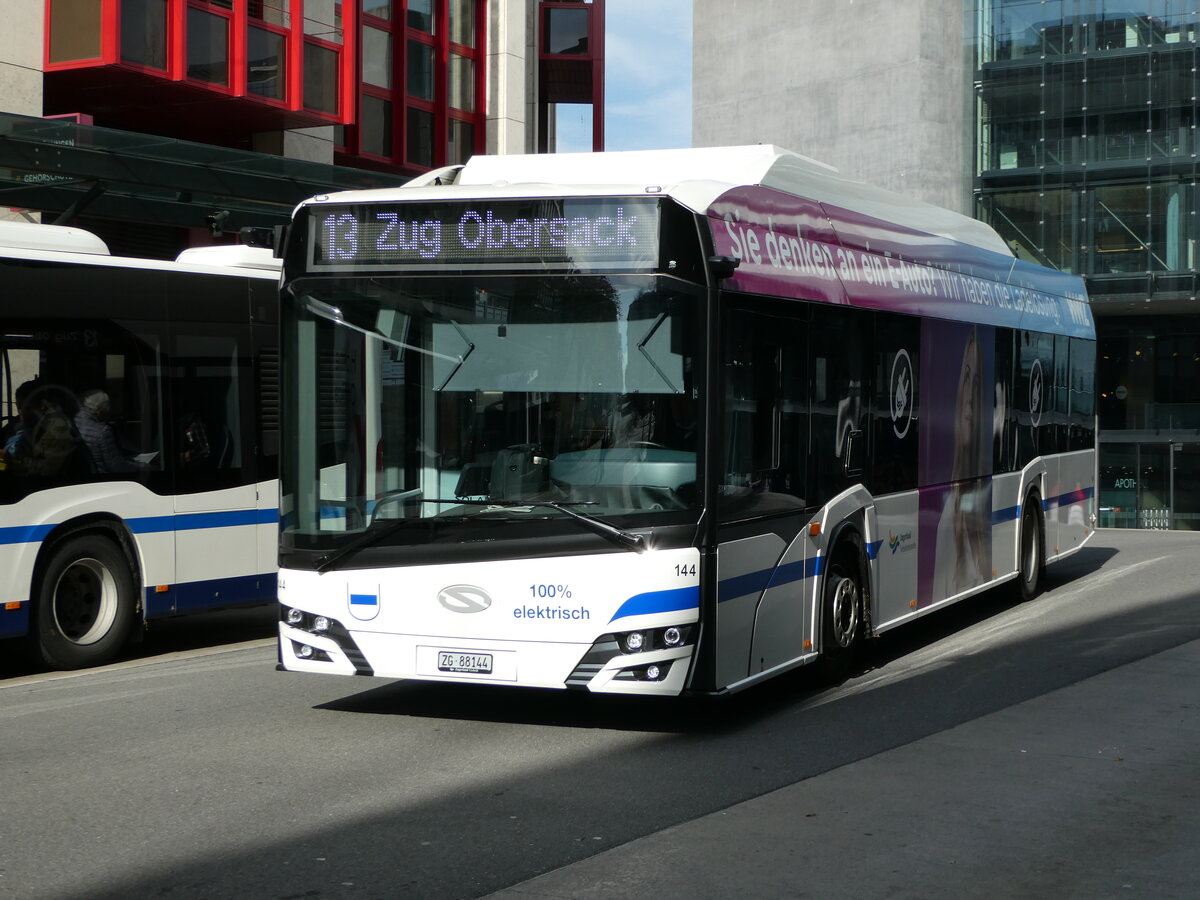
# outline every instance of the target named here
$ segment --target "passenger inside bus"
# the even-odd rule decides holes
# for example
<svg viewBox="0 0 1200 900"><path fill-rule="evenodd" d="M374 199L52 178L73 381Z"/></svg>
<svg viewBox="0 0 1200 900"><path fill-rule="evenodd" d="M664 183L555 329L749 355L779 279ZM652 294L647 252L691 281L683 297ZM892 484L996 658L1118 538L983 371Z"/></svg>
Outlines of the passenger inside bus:
<svg viewBox="0 0 1200 900"><path fill-rule="evenodd" d="M100 474L132 473L145 470L146 464L126 455L119 445L109 421L111 414L111 403L108 393L99 389L90 389L83 394L79 410L73 419L80 437L88 449L95 471Z"/></svg>
<svg viewBox="0 0 1200 900"><path fill-rule="evenodd" d="M91 468L87 456L81 453L82 444L71 418L78 406L73 394L62 387L31 381L20 385L15 393L19 409L19 417L5 441L3 456L6 469L18 475L45 478L69 477Z"/></svg>

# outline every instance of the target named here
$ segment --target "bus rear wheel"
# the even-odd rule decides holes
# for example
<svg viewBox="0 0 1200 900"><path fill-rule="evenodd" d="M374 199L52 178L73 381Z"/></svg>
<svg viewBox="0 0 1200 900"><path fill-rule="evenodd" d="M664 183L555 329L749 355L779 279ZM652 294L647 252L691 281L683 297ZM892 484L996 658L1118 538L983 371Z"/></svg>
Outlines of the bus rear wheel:
<svg viewBox="0 0 1200 900"><path fill-rule="evenodd" d="M1020 520L1018 554L1018 576L1017 580L1018 596L1021 601L1030 601L1040 593L1044 563L1044 547L1042 518L1040 512L1040 502L1037 494L1032 494L1024 504Z"/></svg>
<svg viewBox="0 0 1200 900"><path fill-rule="evenodd" d="M134 621L136 603L134 580L124 553L114 542L96 534L86 534L67 538L53 549L42 570L35 592L36 635L40 656L47 665L61 669L74 669L98 665L108 661L117 653L128 637Z"/></svg>
<svg viewBox="0 0 1200 900"><path fill-rule="evenodd" d="M863 596L857 544L849 541L833 557L825 577L822 600L822 635L820 668L825 681L842 681L848 675L859 645L864 623Z"/></svg>

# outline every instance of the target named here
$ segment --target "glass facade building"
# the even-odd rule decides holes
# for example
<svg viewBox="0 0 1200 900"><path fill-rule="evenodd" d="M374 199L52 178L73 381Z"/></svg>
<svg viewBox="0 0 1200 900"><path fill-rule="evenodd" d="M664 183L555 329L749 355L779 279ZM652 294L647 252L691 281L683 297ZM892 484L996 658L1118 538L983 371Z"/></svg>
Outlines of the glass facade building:
<svg viewBox="0 0 1200 900"><path fill-rule="evenodd" d="M1019 256L1083 275L1088 285L1099 332L1097 392L1100 423L1099 483L1102 526L1200 529L1200 305L1197 281L1200 195L1197 190L1200 9L1189 0L966 0L974 12L976 126L974 188L978 217L995 227Z"/></svg>

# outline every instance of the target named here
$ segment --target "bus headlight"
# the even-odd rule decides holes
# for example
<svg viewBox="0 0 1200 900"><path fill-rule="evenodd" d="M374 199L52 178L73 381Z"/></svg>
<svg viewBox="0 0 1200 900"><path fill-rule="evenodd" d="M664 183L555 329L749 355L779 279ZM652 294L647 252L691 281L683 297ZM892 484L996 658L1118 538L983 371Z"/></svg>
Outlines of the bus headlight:
<svg viewBox="0 0 1200 900"><path fill-rule="evenodd" d="M617 633L615 637L621 652L628 654L665 649L675 649L689 643L694 625L671 626L645 631L635 631L624 633Z"/></svg>
<svg viewBox="0 0 1200 900"><path fill-rule="evenodd" d="M330 625L330 619L324 616L317 616L314 620L312 628L313 631L319 633L328 632Z"/></svg>
<svg viewBox="0 0 1200 900"><path fill-rule="evenodd" d="M296 649L296 655L302 659L311 659L314 654L314 648L307 645L299 645Z"/></svg>
<svg viewBox="0 0 1200 900"><path fill-rule="evenodd" d="M304 612L296 608L289 608L286 613L285 621L290 625L294 626L298 626L304 621Z"/></svg>

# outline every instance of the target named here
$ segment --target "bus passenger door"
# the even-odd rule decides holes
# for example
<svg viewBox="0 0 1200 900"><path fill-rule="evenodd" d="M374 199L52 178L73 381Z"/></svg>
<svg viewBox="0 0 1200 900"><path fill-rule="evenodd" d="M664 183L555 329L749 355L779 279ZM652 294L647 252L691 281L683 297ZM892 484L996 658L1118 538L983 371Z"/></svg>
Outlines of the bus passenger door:
<svg viewBox="0 0 1200 900"><path fill-rule="evenodd" d="M718 686L728 686L770 667L803 654L806 613L804 563L779 567L790 547L804 544L795 540L806 517L808 399L806 390L807 308L794 303L773 308L759 297L753 301L754 312L734 299L722 322L723 460L718 508L719 519L716 678Z"/></svg>
<svg viewBox="0 0 1200 900"><path fill-rule="evenodd" d="M174 613L246 603L260 599L257 523L259 517L255 458L250 331L245 283L239 279L207 278L201 283L177 282L172 285L170 382L172 399L171 450L175 476L174 499L175 514L176 582L172 589Z"/></svg>

